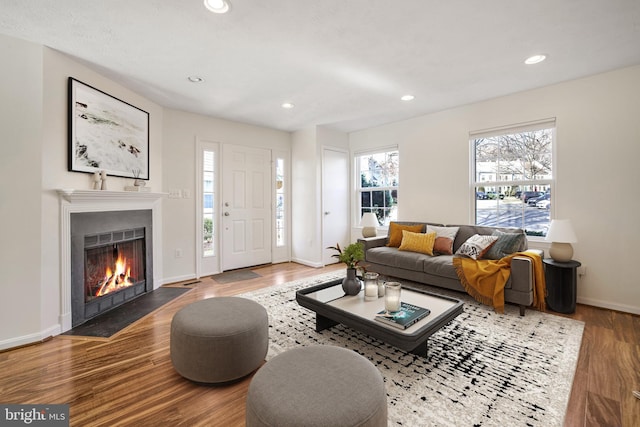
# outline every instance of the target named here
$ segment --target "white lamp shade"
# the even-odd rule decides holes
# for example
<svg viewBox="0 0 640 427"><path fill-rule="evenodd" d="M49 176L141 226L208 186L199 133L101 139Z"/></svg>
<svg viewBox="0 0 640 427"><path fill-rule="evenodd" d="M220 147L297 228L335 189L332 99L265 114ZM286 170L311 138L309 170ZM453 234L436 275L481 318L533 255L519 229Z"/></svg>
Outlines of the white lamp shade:
<svg viewBox="0 0 640 427"><path fill-rule="evenodd" d="M366 212L368 213L364 213L361 219L361 226L364 227L378 227L379 225L377 218L375 214L371 212Z"/></svg>
<svg viewBox="0 0 640 427"><path fill-rule="evenodd" d="M550 227L545 238L546 242L547 241L562 243L577 243L577 238L574 231L572 226L570 220L564 219L554 219L551 223Z"/></svg>

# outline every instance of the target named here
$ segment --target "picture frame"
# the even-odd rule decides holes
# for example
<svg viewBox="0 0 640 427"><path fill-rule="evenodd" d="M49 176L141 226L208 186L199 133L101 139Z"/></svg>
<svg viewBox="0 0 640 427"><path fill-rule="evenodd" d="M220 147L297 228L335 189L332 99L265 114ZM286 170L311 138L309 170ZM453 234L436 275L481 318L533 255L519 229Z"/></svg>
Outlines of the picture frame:
<svg viewBox="0 0 640 427"><path fill-rule="evenodd" d="M69 76L68 83L68 171L90 173L105 171L107 175L145 180L149 180L149 113L143 110Z"/></svg>

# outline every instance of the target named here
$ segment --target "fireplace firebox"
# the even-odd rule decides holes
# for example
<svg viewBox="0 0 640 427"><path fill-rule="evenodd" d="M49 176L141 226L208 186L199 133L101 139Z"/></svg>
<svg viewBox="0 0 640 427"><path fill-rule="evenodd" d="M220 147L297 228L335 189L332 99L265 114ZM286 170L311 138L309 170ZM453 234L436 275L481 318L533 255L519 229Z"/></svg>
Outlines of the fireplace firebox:
<svg viewBox="0 0 640 427"><path fill-rule="evenodd" d="M152 276L151 211L135 211L96 212L71 214L71 274L72 326L77 326L105 312L134 299L152 289Z"/></svg>
<svg viewBox="0 0 640 427"><path fill-rule="evenodd" d="M85 259L84 267L85 275L84 284L85 306L85 318L90 318L137 296L145 292L145 232L144 228L122 230L94 235L88 235L84 237Z"/></svg>

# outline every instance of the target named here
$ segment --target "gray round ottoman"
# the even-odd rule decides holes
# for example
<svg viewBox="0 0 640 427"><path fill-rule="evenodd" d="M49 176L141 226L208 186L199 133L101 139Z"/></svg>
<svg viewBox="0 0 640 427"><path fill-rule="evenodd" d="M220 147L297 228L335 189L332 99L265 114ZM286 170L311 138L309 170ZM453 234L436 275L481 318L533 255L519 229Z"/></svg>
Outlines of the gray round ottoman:
<svg viewBox="0 0 640 427"><path fill-rule="evenodd" d="M251 380L246 401L246 426L297 427L346 426L387 426L387 396L382 375L372 363L362 356L350 350L332 346L313 346L293 349L276 356L261 367Z"/></svg>
<svg viewBox="0 0 640 427"><path fill-rule="evenodd" d="M206 299L189 304L176 313L171 321L170 351L172 363L177 372L185 378L201 383L219 383L231 381L245 376L257 369L265 359L268 347L268 317L265 308L251 300L238 297L216 297Z"/></svg>

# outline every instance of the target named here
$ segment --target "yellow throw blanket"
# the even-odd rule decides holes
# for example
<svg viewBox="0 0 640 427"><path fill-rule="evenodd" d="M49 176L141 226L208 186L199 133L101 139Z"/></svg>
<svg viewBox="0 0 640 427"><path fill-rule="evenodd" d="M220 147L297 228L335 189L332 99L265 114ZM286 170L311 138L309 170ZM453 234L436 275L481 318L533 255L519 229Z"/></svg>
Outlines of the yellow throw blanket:
<svg viewBox="0 0 640 427"><path fill-rule="evenodd" d="M499 260L476 260L464 257L453 257L453 263L457 274L465 290L477 301L487 305L492 305L497 313L504 313L504 289L510 275L511 262L514 256L526 257L532 260L534 277L533 296L533 307L545 312L546 306L545 300L546 294L546 286L542 260L538 254L524 251L512 254Z"/></svg>

